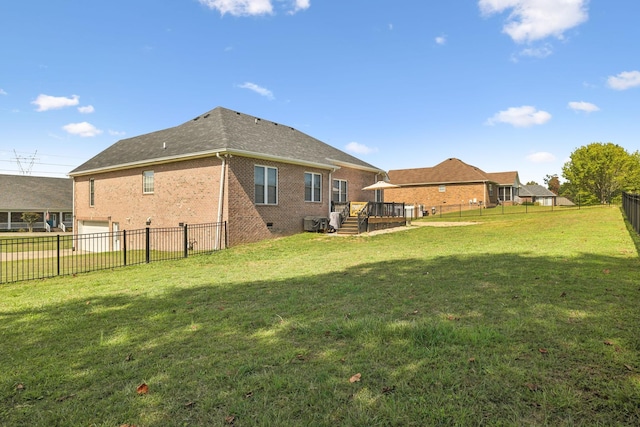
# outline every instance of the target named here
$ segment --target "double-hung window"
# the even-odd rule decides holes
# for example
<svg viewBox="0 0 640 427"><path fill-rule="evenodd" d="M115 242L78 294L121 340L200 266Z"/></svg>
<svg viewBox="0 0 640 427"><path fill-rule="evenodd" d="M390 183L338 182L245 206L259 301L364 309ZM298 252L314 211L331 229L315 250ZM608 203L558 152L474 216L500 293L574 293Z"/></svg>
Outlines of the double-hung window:
<svg viewBox="0 0 640 427"><path fill-rule="evenodd" d="M278 173L276 168L256 165L254 168L255 204L264 204L273 205L277 204Z"/></svg>
<svg viewBox="0 0 640 427"><path fill-rule="evenodd" d="M154 192L154 171L144 171L143 174L143 194L153 194Z"/></svg>
<svg viewBox="0 0 640 427"><path fill-rule="evenodd" d="M93 207L95 202L95 182L93 178L92 177L89 181L89 206Z"/></svg>
<svg viewBox="0 0 640 427"><path fill-rule="evenodd" d="M305 186L305 201L310 202L321 202L321 174L315 173L310 173L308 172L304 174Z"/></svg>
<svg viewBox="0 0 640 427"><path fill-rule="evenodd" d="M333 182L332 201L338 203L343 203L347 202L347 180L334 179Z"/></svg>

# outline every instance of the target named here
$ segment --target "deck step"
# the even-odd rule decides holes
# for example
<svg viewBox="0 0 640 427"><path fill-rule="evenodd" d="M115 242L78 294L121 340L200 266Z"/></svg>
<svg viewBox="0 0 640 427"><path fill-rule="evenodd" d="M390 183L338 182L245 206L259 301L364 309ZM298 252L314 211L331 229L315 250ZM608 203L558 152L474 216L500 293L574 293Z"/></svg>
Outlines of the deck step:
<svg viewBox="0 0 640 427"><path fill-rule="evenodd" d="M358 231L358 217L348 217L345 221L340 227L337 231L338 234L349 235L355 235L359 234Z"/></svg>

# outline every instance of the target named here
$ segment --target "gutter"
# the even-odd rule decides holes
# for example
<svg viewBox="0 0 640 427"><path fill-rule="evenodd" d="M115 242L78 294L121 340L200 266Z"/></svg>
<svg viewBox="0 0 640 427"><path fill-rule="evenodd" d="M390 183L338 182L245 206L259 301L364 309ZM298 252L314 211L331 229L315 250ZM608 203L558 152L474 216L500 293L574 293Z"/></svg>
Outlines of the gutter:
<svg viewBox="0 0 640 427"><path fill-rule="evenodd" d="M221 160L221 171L219 189L219 194L218 213L217 217L216 238L214 248L216 250L220 249L220 229L223 216L223 207L224 187L225 183L226 161L226 156L222 157L220 153L216 153L216 157Z"/></svg>

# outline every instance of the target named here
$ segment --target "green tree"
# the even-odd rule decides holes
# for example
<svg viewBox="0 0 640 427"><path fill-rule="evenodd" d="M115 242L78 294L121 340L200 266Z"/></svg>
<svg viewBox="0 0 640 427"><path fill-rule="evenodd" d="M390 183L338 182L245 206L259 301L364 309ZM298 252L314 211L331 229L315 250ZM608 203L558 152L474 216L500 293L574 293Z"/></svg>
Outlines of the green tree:
<svg viewBox="0 0 640 427"><path fill-rule="evenodd" d="M560 182L557 175L556 174L552 175L547 174L544 179L545 184L546 184L548 189L557 195L559 194L560 186Z"/></svg>
<svg viewBox="0 0 640 427"><path fill-rule="evenodd" d="M41 216L37 213L33 212L22 212L21 217L22 221L26 222L28 226L29 232L33 232L33 224L39 220Z"/></svg>
<svg viewBox="0 0 640 427"><path fill-rule="evenodd" d="M622 191L632 191L637 188L640 181L640 156L638 152L630 154L621 146L611 143L605 143L595 142L577 149L570 155L570 159L563 167L563 177L569 182L572 189L581 200L586 203L592 202L609 203L617 199L621 196Z"/></svg>
<svg viewBox="0 0 640 427"><path fill-rule="evenodd" d="M526 185L540 185L536 182L534 181L530 181L525 184Z"/></svg>

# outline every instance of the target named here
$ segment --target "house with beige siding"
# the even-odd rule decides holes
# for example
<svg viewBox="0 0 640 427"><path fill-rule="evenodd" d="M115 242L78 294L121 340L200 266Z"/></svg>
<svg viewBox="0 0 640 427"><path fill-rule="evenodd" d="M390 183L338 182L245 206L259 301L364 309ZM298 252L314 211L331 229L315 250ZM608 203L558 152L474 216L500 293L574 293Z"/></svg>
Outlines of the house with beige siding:
<svg viewBox="0 0 640 427"><path fill-rule="evenodd" d="M475 166L470 165L456 158L449 158L433 167L393 170L388 171L389 181L398 187L385 189L385 199L403 200L406 204L423 207L425 212L432 212L438 210L483 208L495 207L500 200L505 200L508 196L512 201L520 184L517 172L487 173Z"/></svg>
<svg viewBox="0 0 640 427"><path fill-rule="evenodd" d="M333 203L342 203L352 200L373 200L376 192L362 189L386 177L385 171L333 147L292 127L224 108L218 107L177 126L119 141L70 172L74 185L74 211L77 233L84 233L155 227L173 227L183 224L227 222L227 244L234 245L302 232L305 216L329 217Z"/></svg>

